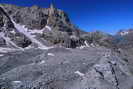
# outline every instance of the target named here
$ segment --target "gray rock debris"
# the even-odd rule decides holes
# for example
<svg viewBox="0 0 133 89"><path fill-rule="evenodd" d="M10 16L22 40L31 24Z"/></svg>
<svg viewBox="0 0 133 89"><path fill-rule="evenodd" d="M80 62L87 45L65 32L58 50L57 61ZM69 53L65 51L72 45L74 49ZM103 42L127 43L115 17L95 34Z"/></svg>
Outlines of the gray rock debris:
<svg viewBox="0 0 133 89"><path fill-rule="evenodd" d="M32 49L25 50L24 52L18 52L11 54L6 55L6 57L3 57L0 61L5 59L4 63L1 63L0 70L1 68L0 80L1 78L0 83L2 87L6 87L5 86L9 87L9 89L12 87L19 87L15 89L132 89L133 83L132 85L133 80L133 76L129 68L128 67L132 65L128 65L125 61L121 59L121 56L117 55L117 53L103 47L88 47L90 48L78 49L54 48L44 51ZM51 53L55 55L54 56L50 56L47 54ZM16 82L18 83L19 81L19 86L15 86ZM16 66L16 62L20 64ZM4 72L3 68L4 66L5 70ZM14 81L16 81L15 83L14 85ZM10 66L10 68L7 67ZM14 61L12 60L15 59Z"/></svg>

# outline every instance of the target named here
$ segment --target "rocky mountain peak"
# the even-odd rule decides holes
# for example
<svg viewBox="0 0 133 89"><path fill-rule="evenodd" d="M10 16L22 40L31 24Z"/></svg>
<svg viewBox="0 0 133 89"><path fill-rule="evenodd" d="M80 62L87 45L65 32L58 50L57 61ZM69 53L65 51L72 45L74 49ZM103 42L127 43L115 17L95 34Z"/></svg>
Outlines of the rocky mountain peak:
<svg viewBox="0 0 133 89"><path fill-rule="evenodd" d="M31 29L40 29L44 28L46 24L52 24L54 23L54 26L56 22L58 22L58 24L56 25L63 24L67 26L71 26L69 25L71 24L68 17L65 12L62 11L54 7L52 3L50 7L51 8L43 8L33 5L35 6L29 7L22 7L11 5L2 4L3 7L7 12L13 19L15 22L26 26ZM47 23L48 18L49 19L53 19L51 22L51 20ZM54 27L53 25L53 30L55 27L55 25Z"/></svg>
<svg viewBox="0 0 133 89"><path fill-rule="evenodd" d="M131 33L133 33L133 29L126 29L128 30L123 29L125 30L121 30L116 34L123 36L127 35Z"/></svg>
<svg viewBox="0 0 133 89"><path fill-rule="evenodd" d="M81 41L79 38L80 30L73 25L69 19L68 15L63 11L56 8L52 5L51 4L50 8L43 8L33 5L35 6L29 7L23 7L12 5L5 4L1 4L2 8L1 9L1 13L4 13L0 15L1 17L1 21L0 22L2 27L0 29L2 30L3 28L7 30L7 32L8 33L3 32L5 37L6 33L9 39L10 37L10 41L11 41L18 46L22 47L26 47L36 42L36 44L40 45L45 45L50 43L54 45L57 44L65 45L65 47L77 47L77 45L83 45L79 43L81 43ZM75 39L71 38L71 36L73 36L78 37ZM65 38L64 34L68 35ZM3 27L6 25L7 25L7 27ZM5 17L6 19L3 18ZM79 40L76 39L78 38ZM32 41L34 40L35 42ZM10 32L9 30L10 28Z"/></svg>
<svg viewBox="0 0 133 89"><path fill-rule="evenodd" d="M53 10L54 12L55 8L55 7L53 3L51 3L50 8L51 12Z"/></svg>

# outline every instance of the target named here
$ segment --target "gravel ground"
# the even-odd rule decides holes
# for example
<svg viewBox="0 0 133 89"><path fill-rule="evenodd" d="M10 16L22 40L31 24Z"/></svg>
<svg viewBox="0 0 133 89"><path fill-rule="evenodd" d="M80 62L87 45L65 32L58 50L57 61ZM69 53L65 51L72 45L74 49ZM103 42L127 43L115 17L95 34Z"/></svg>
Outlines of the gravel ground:
<svg viewBox="0 0 133 89"><path fill-rule="evenodd" d="M28 49L22 52L22 51L10 53L8 53L3 56L1 56L0 61L0 87L4 87L8 89L132 89L133 85L133 76L131 71L130 70L130 65L119 56L114 52L110 50L103 47L91 47L87 48L79 49L53 48L48 50L32 49Z"/></svg>

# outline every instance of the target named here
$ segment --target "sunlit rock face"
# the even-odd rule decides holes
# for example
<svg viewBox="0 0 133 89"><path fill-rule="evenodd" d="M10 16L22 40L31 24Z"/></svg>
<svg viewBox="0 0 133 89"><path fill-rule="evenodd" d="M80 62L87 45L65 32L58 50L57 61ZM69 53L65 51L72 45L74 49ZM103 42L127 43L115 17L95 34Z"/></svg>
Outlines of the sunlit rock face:
<svg viewBox="0 0 133 89"><path fill-rule="evenodd" d="M3 5L4 9L6 9L7 13L12 17L15 22L26 26L27 28L32 29L43 29L46 25L50 26L53 30L57 30L62 31L69 32L69 34L72 34L75 30L76 29L71 23L66 13L61 10L60 10L56 8L52 5L51 4L50 8L42 8L37 6L27 7L20 7L12 5L5 5L7 4Z"/></svg>
<svg viewBox="0 0 133 89"><path fill-rule="evenodd" d="M82 45L81 43L81 39L79 39L81 33L86 33L82 31L81 31L73 25L65 12L56 8L51 4L52 5L48 8L42 8L37 6L27 7L21 7L13 5L1 4L1 8L3 15L0 16L1 21L0 23L1 29L4 29L8 32L6 33L10 33L9 36L13 38L9 39L12 41L15 41L16 46L23 47L23 48L28 46L32 44L35 45L37 44L38 46L38 43L44 45L59 45L70 48L75 48ZM36 42L33 42L33 38L35 40L36 38ZM75 37L76 38L71 38L71 36ZM61 37L65 34L67 34L63 37ZM4 34L6 34L5 31ZM28 36L26 35L27 33L28 35ZM10 31L12 32L9 32Z"/></svg>
<svg viewBox="0 0 133 89"><path fill-rule="evenodd" d="M38 6L34 6L30 8L28 7L20 7L13 5L9 5L3 4L5 5L2 5L8 14L12 17L15 22L20 24L25 25L29 28L35 29L39 29L43 28L46 24L48 12L46 9L39 8ZM46 15L44 15L43 11L44 11Z"/></svg>

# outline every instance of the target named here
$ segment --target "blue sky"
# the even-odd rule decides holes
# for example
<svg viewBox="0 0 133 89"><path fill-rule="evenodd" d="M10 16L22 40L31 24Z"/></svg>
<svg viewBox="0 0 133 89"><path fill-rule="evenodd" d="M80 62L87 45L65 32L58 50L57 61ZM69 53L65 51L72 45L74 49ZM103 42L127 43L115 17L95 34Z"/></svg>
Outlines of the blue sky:
<svg viewBox="0 0 133 89"><path fill-rule="evenodd" d="M72 22L77 26L82 29L86 31L91 31L98 30L109 33L116 33L118 30L123 29L133 28L133 0L53 0L53 1L57 8L59 8L63 10L68 13L69 16ZM0 3L7 3L14 4L22 6L27 6L38 5L42 7L48 7L52 0L0 0Z"/></svg>

